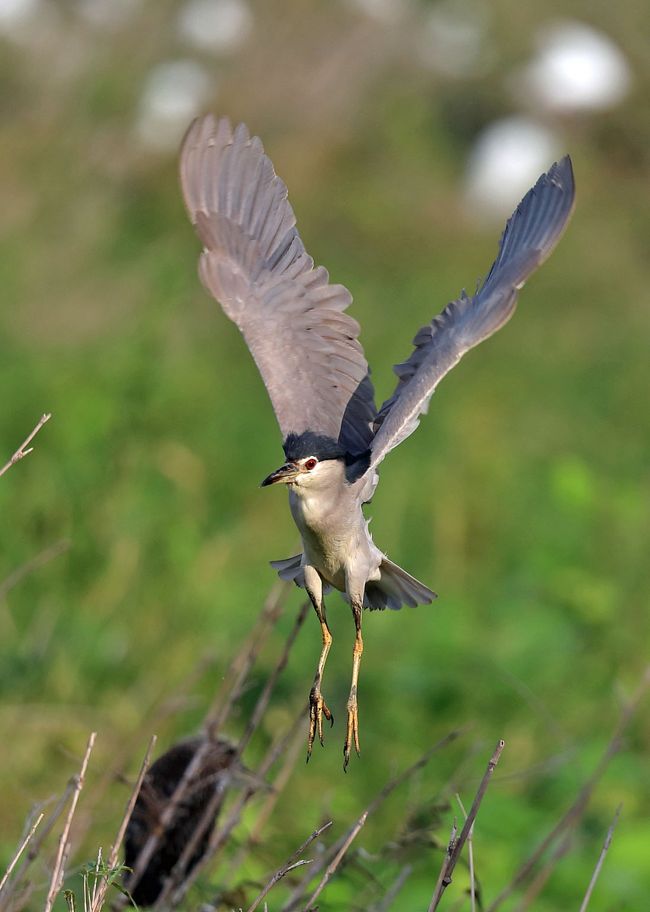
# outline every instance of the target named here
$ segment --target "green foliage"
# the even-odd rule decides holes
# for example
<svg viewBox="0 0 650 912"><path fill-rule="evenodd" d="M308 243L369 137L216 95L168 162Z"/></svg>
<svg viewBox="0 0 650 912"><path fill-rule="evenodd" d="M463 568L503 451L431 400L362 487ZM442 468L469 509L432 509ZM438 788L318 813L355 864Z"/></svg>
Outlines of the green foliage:
<svg viewBox="0 0 650 912"><path fill-rule="evenodd" d="M92 51L72 73L50 74L49 60L12 55L1 66L21 104L1 102L3 229L0 263L0 445L7 458L44 410L54 413L29 456L0 480L0 581L57 541L70 540L67 551L25 577L0 603L1 854L10 858L30 805L60 791L92 726L100 732L82 800L93 821L83 841L87 855L115 831L128 792L105 772L135 764L153 729L167 739L193 731L274 578L267 561L296 553L296 535L281 493L257 488L280 455L279 437L260 381L235 328L201 290L194 273L198 247L180 205L174 158L145 153L132 137L139 87L149 66L181 51L165 18L174 5L148 3L140 14L147 41L125 31L87 37ZM338 595L329 598L334 644L322 690L337 720L307 769L299 765L246 876L257 881L285 859L326 811L343 831L386 780L451 728L470 723L466 744L439 756L424 775L369 820L359 841L365 851L378 854L422 804L444 818L442 844L455 811L440 808L437 796L473 742L486 754L499 736L507 747L476 824L474 848L485 898L491 898L564 811L589 773L647 659L650 519L647 254L649 159L635 132L649 133L643 85L649 82L644 51L635 96L615 114L563 124L566 145L574 157L579 195L576 215L558 250L525 290L514 321L445 380L417 434L386 462L370 513L377 545L441 595L432 607L366 616L360 688L362 759L341 775L342 728L351 657L353 624ZM391 56L362 78L353 67L322 100L307 91L314 58L325 64L344 12L314 2L283 23L282 5L260 6L257 30L241 54L212 66L223 92L214 105L259 131L289 187L307 246L355 295L354 307L380 396L392 386L388 366L407 355L413 332L489 266L499 228L469 225L459 204L460 167L479 124L512 104L501 85L531 25L546 22L546 7L497 3L501 66L490 78L446 85ZM578 907L616 804L625 806L592 908L644 908L650 886L647 706L600 786L578 838L535 907L541 912ZM266 737L306 699L319 649L318 625L309 618L267 717ZM441 852L426 844L408 857L417 865L401 896L404 910L427 906ZM357 870L327 892L322 909L346 909L365 881ZM151 710L178 693L207 653L214 662L171 715ZM615 23L616 38L633 52L638 44L636 15L627 3ZM265 651L256 677L260 688L293 618L286 616ZM250 65L268 59L269 47L286 60L296 106L288 108L288 77ZM301 44L306 21L330 27L307 58ZM467 803L482 767L474 756L462 798ZM244 724L257 693L246 693L235 728ZM264 747L260 737L246 758L252 766Z"/></svg>

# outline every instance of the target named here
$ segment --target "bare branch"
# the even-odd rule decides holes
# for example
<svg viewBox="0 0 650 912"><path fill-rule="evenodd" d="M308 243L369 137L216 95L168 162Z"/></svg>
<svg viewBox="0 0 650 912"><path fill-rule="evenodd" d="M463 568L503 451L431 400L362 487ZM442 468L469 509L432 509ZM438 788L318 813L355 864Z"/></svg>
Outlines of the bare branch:
<svg viewBox="0 0 650 912"><path fill-rule="evenodd" d="M473 844L473 823L467 836L470 884L471 912L476 912L476 889ZM465 820L467 820L467 813L459 794L455 796Z"/></svg>
<svg viewBox="0 0 650 912"><path fill-rule="evenodd" d="M41 812L29 832L20 845L8 866L0 882L0 895L17 863L28 844L31 840L37 828L41 822L44 816L45 815Z"/></svg>
<svg viewBox="0 0 650 912"><path fill-rule="evenodd" d="M402 868L394 882L386 892L377 906L373 908L373 912L388 912L407 879L411 874L413 869L411 864L407 864Z"/></svg>
<svg viewBox="0 0 650 912"><path fill-rule="evenodd" d="M614 831L618 822L622 808L622 804L619 804L617 808L613 819L607 832L604 843L581 906L579 912L586 912L592 893L601 870L607 853L610 847L612 840Z"/></svg>
<svg viewBox="0 0 650 912"><path fill-rule="evenodd" d="M488 907L486 912L495 912L531 875L540 860L546 852L562 835L567 828L575 828L582 818L594 791L612 759L620 749L622 738L650 686L650 665L644 671L640 682L634 695L618 719L611 737L592 775L584 784L575 800L558 822L521 866L510 883L502 890Z"/></svg>
<svg viewBox="0 0 650 912"><path fill-rule="evenodd" d="M51 912L54 901L63 881L65 864L69 848L69 834L79 797L84 784L86 771L91 753L98 733L92 732L89 738L79 773L74 780L74 787L68 813L59 842L56 859L44 908L44 912Z"/></svg>
<svg viewBox="0 0 650 912"><path fill-rule="evenodd" d="M34 428L20 446L6 463L0 470L0 477L6 473L14 464L21 460L33 450L29 445L47 421L52 417L50 413L45 413L40 419Z"/></svg>
<svg viewBox="0 0 650 912"><path fill-rule="evenodd" d="M497 744L494 752L490 760L458 839L452 839L440 873L436 887L429 906L428 912L433 912L438 906L445 889L451 883L453 872L473 824L495 768L499 761L505 742L501 739Z"/></svg>
<svg viewBox="0 0 650 912"><path fill-rule="evenodd" d="M69 781L65 790L58 800L55 807L45 823L40 829L29 845L28 849L11 883L7 885L5 890L0 899L0 908L1 912L14 907L16 903L9 903L16 886L23 882L29 868L38 856L41 847L62 813L75 787L75 780ZM41 812L37 805L37 813Z"/></svg>
<svg viewBox="0 0 650 912"><path fill-rule="evenodd" d="M232 661L225 680L233 679L231 689L224 694L220 690L211 709L208 713L205 722L206 729L211 736L218 733L228 717L233 705L241 695L248 675L270 631L280 618L289 589L288 583L276 582L265 599L264 605L253 629L237 655Z"/></svg>
<svg viewBox="0 0 650 912"><path fill-rule="evenodd" d="M101 912L110 883L110 873L116 868L118 860L118 854L124 838L125 833L141 788L146 773L149 767L151 755L157 739L154 734L150 740L137 780L133 788L129 799L108 860L108 871L101 879L99 886L94 894L90 912Z"/></svg>
<svg viewBox="0 0 650 912"><path fill-rule="evenodd" d="M48 547L14 570L0 584L0 601L4 599L8 593L12 589L33 572L69 549L72 543L67 539L63 539Z"/></svg>
<svg viewBox="0 0 650 912"><path fill-rule="evenodd" d="M362 816L368 816L376 811L379 806L383 803L396 788L427 764L435 753L455 740L460 736L462 730L454 730L441 739L427 751L412 765L389 781L372 800L367 807ZM341 848L347 841L357 825L358 820L349 830L340 837L308 872L307 880L297 886L282 908L282 912L293 912L300 905L304 905L303 898L308 885L321 870L339 853Z"/></svg>
<svg viewBox="0 0 650 912"><path fill-rule="evenodd" d="M306 909L311 910L314 908L314 904L335 872L349 847L365 824L369 811L365 810L350 829L347 834L337 853L327 867L318 885L310 897L306 905Z"/></svg>
<svg viewBox="0 0 650 912"><path fill-rule="evenodd" d="M574 835L573 830L569 830L563 837L552 851L548 860L539 870L528 886L522 900L516 908L516 912L525 912L531 908L544 888L561 859L570 851Z"/></svg>
<svg viewBox="0 0 650 912"><path fill-rule="evenodd" d="M223 795L229 782L225 777L219 784L201 819L191 839L186 846L173 874L156 904L162 905L175 887L179 887L173 897L173 905L177 904L208 861L212 861L224 846L229 835L239 821L243 808L256 791L256 787L248 787L235 805L229 819L223 828L213 834L208 850L201 861L199 861L182 884L188 862L200 840L210 824L223 799ZM298 633L306 618L310 605L308 601L303 604L287 637L284 648L258 699L248 724L237 746L236 759L240 757L262 719L280 674L287 664L288 658ZM258 780L262 780L272 765L265 766L270 756L274 764L276 757L273 746L257 772ZM293 733L293 728L289 733L289 739Z"/></svg>
<svg viewBox="0 0 650 912"><path fill-rule="evenodd" d="M292 870L304 864L312 864L311 860L307 861L301 861L297 860L309 845L331 826L332 821L329 821L313 832L293 854L273 875L262 891L249 907L247 912L255 912L259 905L265 898L273 887L288 873Z"/></svg>

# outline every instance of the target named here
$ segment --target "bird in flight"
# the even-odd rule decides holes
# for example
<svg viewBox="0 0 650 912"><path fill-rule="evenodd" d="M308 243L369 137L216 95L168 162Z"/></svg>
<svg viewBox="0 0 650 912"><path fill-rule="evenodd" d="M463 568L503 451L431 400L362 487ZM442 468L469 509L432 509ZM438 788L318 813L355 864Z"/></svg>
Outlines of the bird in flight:
<svg viewBox="0 0 650 912"><path fill-rule="evenodd" d="M367 362L358 339L359 324L345 312L353 299L345 286L330 283L327 270L315 263L302 244L284 182L277 176L259 138L251 136L246 126L208 115L193 121L183 141L180 164L181 182L187 210L203 246L199 266L200 279L242 333L264 381L283 437L284 463L264 480L261 485L287 485L291 512L302 539L302 554L271 563L281 577L306 589L321 626L322 648L310 696L307 760L317 736L323 745L323 717L333 724L333 716L321 692L324 669L332 641L323 596L331 587L341 591L351 607L355 628L352 680L347 706L344 769L348 766L352 745L359 755L358 678L363 647L362 611L431 603L436 594L386 557L373 542L362 508L370 501L378 481L378 468L385 456L415 430L439 382L469 350L503 326L515 310L518 293L530 275L549 256L567 224L574 204L574 180L569 156L552 165L524 197L505 226L495 262L473 297L463 293L415 335L411 356L394 368L398 380L393 394L377 410Z"/></svg>

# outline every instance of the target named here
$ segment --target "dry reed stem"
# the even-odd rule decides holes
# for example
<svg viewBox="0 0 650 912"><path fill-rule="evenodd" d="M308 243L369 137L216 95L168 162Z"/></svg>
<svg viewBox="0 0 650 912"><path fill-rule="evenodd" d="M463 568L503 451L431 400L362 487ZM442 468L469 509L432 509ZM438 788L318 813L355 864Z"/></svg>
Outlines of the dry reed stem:
<svg viewBox="0 0 650 912"><path fill-rule="evenodd" d="M476 912L476 887L473 844L473 832L474 828L472 824L467 838L468 854L470 881L470 890L471 912ZM465 820L467 820L467 813L459 794L457 792L456 799Z"/></svg>
<svg viewBox="0 0 650 912"><path fill-rule="evenodd" d="M55 558L69 549L71 545L70 540L63 539L46 548L11 572L0 584L0 601L4 599L8 593L26 577Z"/></svg>
<svg viewBox="0 0 650 912"><path fill-rule="evenodd" d="M580 822L595 789L612 759L620 749L622 738L650 686L650 665L643 672L641 680L632 698L619 717L611 737L593 773L581 788L576 799L558 822L521 866L510 883L502 890L487 908L486 912L495 912L512 894L520 886L530 877L536 866L545 853L562 835L566 828L574 828Z"/></svg>
<svg viewBox="0 0 650 912"><path fill-rule="evenodd" d="M361 816L368 816L374 813L396 788L411 777L428 763L434 754L458 738L461 733L460 729L451 732L441 739L421 756L415 763L389 780L369 804ZM323 856L309 871L306 878L295 889L282 908L281 912L294 912L300 905L304 904L304 897L309 884L331 861L338 853L347 840L350 834L357 825L358 821L345 833L325 852Z"/></svg>
<svg viewBox="0 0 650 912"><path fill-rule="evenodd" d="M347 834L340 848L332 860L328 865L318 885L310 897L306 904L306 909L310 912L314 909L314 904L335 872L352 843L366 822L369 811L365 810L350 829Z"/></svg>
<svg viewBox="0 0 650 912"><path fill-rule="evenodd" d="M89 760L97 736L97 732L92 732L89 738L79 773L73 780L74 784L70 805L58 846L57 853L44 908L44 912L50 912L57 894L63 881L65 864L69 848L69 834L80 794L83 788Z"/></svg>
<svg viewBox="0 0 650 912"><path fill-rule="evenodd" d="M290 857L272 876L266 885L254 901L248 908L247 912L254 912L272 889L287 873L299 866L306 864L312 864L311 860L305 861L298 860L307 847L332 825L331 820L314 831Z"/></svg>
<svg viewBox="0 0 650 912"><path fill-rule="evenodd" d="M240 795L231 808L229 816L223 827L216 829L212 834L208 848L204 856L195 866L182 883L178 885L171 901L172 906L177 906L187 891L207 864L213 862L225 846L232 832L239 822L244 808L258 789L253 786L248 786ZM259 780L264 778L295 735L297 727L302 724L306 708L302 708L289 730L282 734L276 741L272 743L256 773ZM161 903L162 897L157 901ZM204 819L207 815L207 808ZM154 908L158 908L158 903Z"/></svg>
<svg viewBox="0 0 650 912"><path fill-rule="evenodd" d="M521 901L516 907L515 912L525 912L531 908L544 888L561 859L567 855L570 850L573 839L573 830L569 830L555 847L551 853L547 861L537 872L528 886Z"/></svg>
<svg viewBox="0 0 650 912"><path fill-rule="evenodd" d="M177 693L172 697L167 690L152 699L142 710L142 718L146 720L146 727L151 731L160 732L168 718L172 716L191 703L189 693L214 664L214 658L206 656L198 661L177 687ZM128 736L121 742L119 748L113 752L112 761L93 788L93 806L101 805L106 793L116 780L124 781L123 769L130 761L134 753L140 750L143 726L140 725L135 733Z"/></svg>
<svg viewBox="0 0 650 912"><path fill-rule="evenodd" d="M9 907L16 886L22 882L30 866L38 856L40 850L45 840L50 833L68 802L76 782L71 780L58 800L54 809L36 836L32 840L16 874L11 883L7 885L4 895L0 899L0 912L5 912ZM12 912L23 906L12 902L11 906Z"/></svg>
<svg viewBox="0 0 650 912"><path fill-rule="evenodd" d="M622 809L622 804L618 804L613 820L609 827L597 862L582 903L579 912L586 912L591 898L592 893L601 871L606 856L609 850L612 840L614 831L617 825Z"/></svg>
<svg viewBox="0 0 650 912"><path fill-rule="evenodd" d="M386 892L379 903L373 908L373 912L388 912L392 906L394 901L412 872L412 865L406 864L400 871L396 879Z"/></svg>
<svg viewBox="0 0 650 912"><path fill-rule="evenodd" d="M452 881L453 872L472 827L480 806L493 774L495 768L499 761L505 742L501 739L497 744L477 791L470 809L458 839L454 837L450 842L448 851L442 866L438 880L427 912L433 912L437 908L445 890Z"/></svg>
<svg viewBox="0 0 650 912"><path fill-rule="evenodd" d="M240 801L235 805L237 811L236 818L226 836L217 837L213 834L208 850L183 883L187 866L201 840L211 823L221 804L226 790L230 783L231 777L224 773L217 786L214 793L182 854L158 899L154 908L160 908L175 890L172 905L176 905L208 861L213 861L221 847L225 844L225 840L238 821L244 806L256 791L255 787L246 788ZM245 730L237 746L233 763L237 762L261 722L280 674L286 666L293 645L307 615L310 602L305 602L297 615L293 626L287 637L281 654L258 699ZM257 772L258 781L263 779L262 766ZM230 707L233 701L229 699L226 705Z"/></svg>
<svg viewBox="0 0 650 912"><path fill-rule="evenodd" d="M33 451L33 447L27 447L38 433L46 422L52 417L50 413L45 413L40 419L34 428L24 441L0 470L0 477L6 473L11 467L26 456Z"/></svg>
<svg viewBox="0 0 650 912"><path fill-rule="evenodd" d="M157 826L148 838L138 856L129 880L129 888L132 892L140 881L159 844L161 836L171 823L181 802L185 796L191 781L199 771L210 750L214 739L227 719L234 704L241 694L248 675L270 631L281 615L288 588L286 584L274 584L269 593L252 632L229 667L223 687L219 689L214 701L203 722L208 735L186 768L176 788L163 809ZM214 804L215 811L221 797L222 789L216 793L218 801L211 802L197 828L200 832L195 843L200 839L211 817L207 813ZM127 902L126 897L120 897L114 904L114 908L122 908ZM156 908L165 900L170 890L164 889L156 904ZM234 675L234 679L228 691L229 680Z"/></svg>
<svg viewBox="0 0 650 912"><path fill-rule="evenodd" d="M306 708L300 710L299 714L290 729L294 734L284 754L284 761L271 787L270 792L262 804L256 818L252 824L248 835L236 852L229 864L229 871L233 875L241 866L251 850L261 842L261 834L279 799L298 761L304 742L304 734L301 724L305 716ZM230 882L227 873L223 871L221 879L222 886Z"/></svg>
<svg viewBox="0 0 650 912"><path fill-rule="evenodd" d="M0 895L1 895L11 874L27 846L33 837L36 830L43 819L44 814L42 811L21 843L9 864L0 882Z"/></svg>
<svg viewBox="0 0 650 912"><path fill-rule="evenodd" d="M234 704L241 694L249 673L255 662L263 646L270 631L280 618L290 586L283 582L276 582L270 590L256 623L242 647L229 666L225 681L233 679L229 692L225 686L219 689L212 707L208 712L204 723L209 735L218 733L227 719Z"/></svg>
<svg viewBox="0 0 650 912"><path fill-rule="evenodd" d="M157 739L154 734L150 740L145 756L142 762L139 774L130 796L108 860L108 872L102 877L98 888L94 892L93 899L89 912L101 912L110 883L110 873L116 868L118 860L118 854L121 846L146 773L150 764L151 755Z"/></svg>

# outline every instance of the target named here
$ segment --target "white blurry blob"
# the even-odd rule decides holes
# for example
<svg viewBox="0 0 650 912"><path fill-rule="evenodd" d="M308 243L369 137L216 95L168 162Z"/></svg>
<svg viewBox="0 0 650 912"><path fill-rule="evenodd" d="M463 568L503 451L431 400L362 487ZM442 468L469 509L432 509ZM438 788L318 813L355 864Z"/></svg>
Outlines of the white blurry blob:
<svg viewBox="0 0 650 912"><path fill-rule="evenodd" d="M62 21L58 6L49 0L0 0L0 36L28 49L37 66L39 61L48 68L48 83L56 83L69 77L77 72L84 59L84 50L74 34L66 31Z"/></svg>
<svg viewBox="0 0 650 912"><path fill-rule="evenodd" d="M191 60L177 60L160 64L149 73L140 101L136 132L141 141L147 146L164 151L176 148L190 122L202 109L214 91L214 80L202 66Z"/></svg>
<svg viewBox="0 0 650 912"><path fill-rule="evenodd" d="M80 14L91 26L99 28L108 27L118 27L127 22L130 17L142 7L142 0L79 0L78 9Z"/></svg>
<svg viewBox="0 0 650 912"><path fill-rule="evenodd" d="M510 214L526 192L560 155L560 144L556 135L544 126L522 117L512 117L495 122L480 134L470 155L465 180L464 194L466 206L471 215L482 217L501 218Z"/></svg>
<svg viewBox="0 0 650 912"><path fill-rule="evenodd" d="M13 40L21 42L29 40L30 32L37 24L39 17L46 12L42 0L0 0L0 34Z"/></svg>
<svg viewBox="0 0 650 912"><path fill-rule="evenodd" d="M382 24L387 25L391 25L397 23L404 15L409 4L409 0L347 0L349 6Z"/></svg>
<svg viewBox="0 0 650 912"><path fill-rule="evenodd" d="M547 28L539 36L537 54L524 71L523 85L545 108L560 111L596 110L610 107L618 103L628 92L631 81L630 67L625 56L607 35L582 22L564 21Z"/></svg>
<svg viewBox="0 0 650 912"><path fill-rule="evenodd" d="M489 15L489 11L486 5L472 0L443 0L434 6L427 14L417 36L417 52L422 64L446 76L454 78L474 75L485 71L493 54L487 46L486 37Z"/></svg>
<svg viewBox="0 0 650 912"><path fill-rule="evenodd" d="M216 53L223 53L237 49L247 37L252 28L253 17L246 0L189 0L180 11L178 19L178 28L182 38L198 50Z"/></svg>

